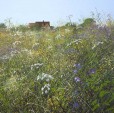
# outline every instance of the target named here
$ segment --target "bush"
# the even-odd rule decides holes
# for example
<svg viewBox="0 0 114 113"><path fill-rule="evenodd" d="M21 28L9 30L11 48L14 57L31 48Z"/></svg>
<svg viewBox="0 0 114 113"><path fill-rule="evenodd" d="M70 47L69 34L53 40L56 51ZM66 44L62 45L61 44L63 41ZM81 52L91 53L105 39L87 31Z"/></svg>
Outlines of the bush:
<svg viewBox="0 0 114 113"><path fill-rule="evenodd" d="M6 28L6 25L4 23L0 23L0 28Z"/></svg>

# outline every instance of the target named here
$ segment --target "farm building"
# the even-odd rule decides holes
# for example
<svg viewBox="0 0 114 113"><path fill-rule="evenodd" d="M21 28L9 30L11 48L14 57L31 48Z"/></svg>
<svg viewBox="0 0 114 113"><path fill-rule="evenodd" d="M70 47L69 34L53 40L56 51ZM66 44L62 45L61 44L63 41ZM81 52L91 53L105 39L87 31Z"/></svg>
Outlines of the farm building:
<svg viewBox="0 0 114 113"><path fill-rule="evenodd" d="M43 28L50 28L50 22L48 21L40 21L33 23L29 23L29 27L32 28L36 27Z"/></svg>

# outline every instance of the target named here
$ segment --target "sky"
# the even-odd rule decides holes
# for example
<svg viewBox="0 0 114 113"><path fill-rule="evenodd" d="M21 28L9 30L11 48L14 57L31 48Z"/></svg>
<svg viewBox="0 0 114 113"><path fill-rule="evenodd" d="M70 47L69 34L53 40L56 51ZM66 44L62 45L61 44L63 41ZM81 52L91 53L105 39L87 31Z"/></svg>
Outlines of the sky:
<svg viewBox="0 0 114 113"><path fill-rule="evenodd" d="M73 22L77 22L82 19L84 18L91 17L92 15L92 11L96 16L98 12L99 13L100 13L104 19L109 13L114 19L114 0L0 0L0 23L5 22L9 20L13 23L16 24L27 24L31 22L42 21L50 21L50 24L54 26L55 25L63 24L66 22L72 21Z"/></svg>

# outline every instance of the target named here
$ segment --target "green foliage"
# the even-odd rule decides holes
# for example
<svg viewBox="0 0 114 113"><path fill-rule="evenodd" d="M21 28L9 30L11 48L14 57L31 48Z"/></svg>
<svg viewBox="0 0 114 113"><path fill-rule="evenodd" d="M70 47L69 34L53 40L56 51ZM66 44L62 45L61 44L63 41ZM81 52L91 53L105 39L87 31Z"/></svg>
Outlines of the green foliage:
<svg viewBox="0 0 114 113"><path fill-rule="evenodd" d="M0 28L6 28L6 25L4 23L0 23Z"/></svg>
<svg viewBox="0 0 114 113"><path fill-rule="evenodd" d="M24 32L26 32L28 30L28 26L26 25L19 25L17 28L17 30Z"/></svg>
<svg viewBox="0 0 114 113"><path fill-rule="evenodd" d="M97 27L98 26L94 27L90 25L94 20L90 18L84 21L84 26L88 26L88 29L82 29L80 30L78 25L74 27L75 26L65 26L59 27L53 30L36 31L28 29L24 26L20 26L12 32L11 31L5 32L0 33L0 96L0 112L3 113L59 113L114 113L114 78L113 74L114 70L114 51L113 44L114 46L113 33L114 29L111 25L109 26L106 25L105 28L101 26ZM103 31L107 28L107 33L111 33L111 37Z"/></svg>
<svg viewBox="0 0 114 113"><path fill-rule="evenodd" d="M94 19L92 18L89 18L85 19L83 23L82 22L81 26L84 27L90 26L96 23Z"/></svg>
<svg viewBox="0 0 114 113"><path fill-rule="evenodd" d="M28 28L32 31L39 31L43 29L41 26L35 26Z"/></svg>

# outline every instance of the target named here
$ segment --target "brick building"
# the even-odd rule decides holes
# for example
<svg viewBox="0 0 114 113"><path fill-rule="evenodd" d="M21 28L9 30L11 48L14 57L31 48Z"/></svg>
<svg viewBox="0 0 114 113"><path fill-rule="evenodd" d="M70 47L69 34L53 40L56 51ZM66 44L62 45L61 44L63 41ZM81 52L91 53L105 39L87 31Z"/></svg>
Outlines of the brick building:
<svg viewBox="0 0 114 113"><path fill-rule="evenodd" d="M40 22L30 23L29 22L29 27L32 28L36 27L43 28L50 28L50 22L48 21L38 21Z"/></svg>

